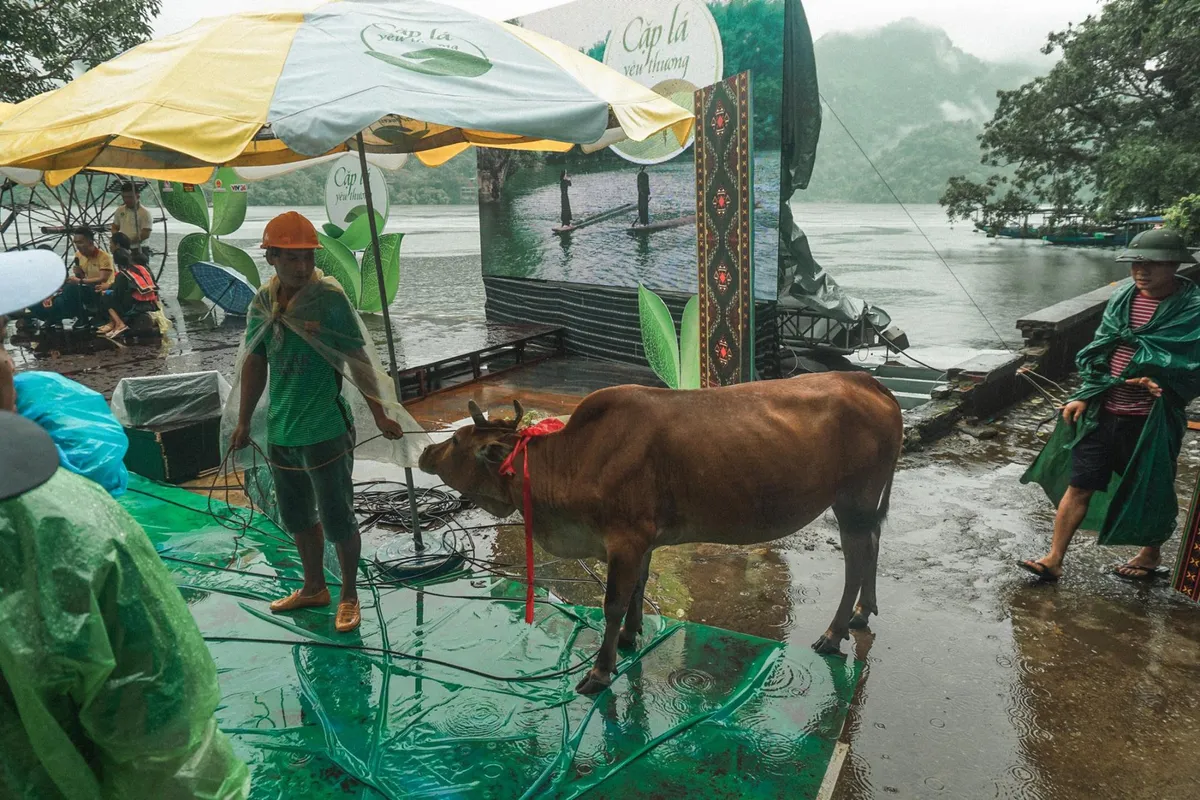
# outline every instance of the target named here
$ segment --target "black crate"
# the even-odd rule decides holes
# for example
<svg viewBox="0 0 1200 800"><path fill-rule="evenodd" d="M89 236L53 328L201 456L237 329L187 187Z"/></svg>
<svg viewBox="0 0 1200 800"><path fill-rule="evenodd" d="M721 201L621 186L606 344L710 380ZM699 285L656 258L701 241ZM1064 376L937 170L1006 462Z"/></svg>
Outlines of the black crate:
<svg viewBox="0 0 1200 800"><path fill-rule="evenodd" d="M124 428L130 443L124 462L130 471L153 480L176 484L184 482L220 465L220 416L213 416L198 421L137 428Z"/></svg>

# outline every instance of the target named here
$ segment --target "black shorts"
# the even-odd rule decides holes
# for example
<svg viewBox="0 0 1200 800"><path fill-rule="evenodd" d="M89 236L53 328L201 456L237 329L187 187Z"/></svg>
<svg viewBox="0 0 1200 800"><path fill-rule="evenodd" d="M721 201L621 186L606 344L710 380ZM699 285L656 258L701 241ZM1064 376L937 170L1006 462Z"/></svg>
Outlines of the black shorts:
<svg viewBox="0 0 1200 800"><path fill-rule="evenodd" d="M1139 441L1147 420L1146 416L1117 415L1101 409L1097 429L1082 439L1073 450L1070 486L1080 489L1102 492L1108 488L1113 473L1124 474Z"/></svg>

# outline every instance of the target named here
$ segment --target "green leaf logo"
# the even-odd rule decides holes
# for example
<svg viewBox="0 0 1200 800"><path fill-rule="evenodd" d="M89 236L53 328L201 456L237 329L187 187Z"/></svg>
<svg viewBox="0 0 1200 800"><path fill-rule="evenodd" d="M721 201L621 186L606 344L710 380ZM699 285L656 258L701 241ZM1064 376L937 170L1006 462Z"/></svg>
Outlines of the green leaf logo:
<svg viewBox="0 0 1200 800"><path fill-rule="evenodd" d="M392 66L418 73L442 77L476 78L492 70L493 64L480 49L472 43L435 28L427 33L420 31L401 31L390 25L374 24L363 29L359 37L367 49L366 54ZM417 49L391 53L379 51L368 39L368 31L378 44L394 43L401 47L417 45ZM463 46L477 50L478 54L467 52Z"/></svg>

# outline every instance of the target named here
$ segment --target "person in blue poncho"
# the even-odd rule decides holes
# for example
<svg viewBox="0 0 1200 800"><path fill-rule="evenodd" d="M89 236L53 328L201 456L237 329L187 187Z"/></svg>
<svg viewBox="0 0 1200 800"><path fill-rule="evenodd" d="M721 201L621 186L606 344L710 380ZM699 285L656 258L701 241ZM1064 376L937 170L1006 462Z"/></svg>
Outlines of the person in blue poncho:
<svg viewBox="0 0 1200 800"><path fill-rule="evenodd" d="M0 271L0 301L7 307L0 307L0 411L15 412L37 423L50 435L56 446L62 467L95 481L114 496L125 492L129 473L123 462L129 440L102 395L57 373L33 371L17 373L11 356L4 347L8 322L4 314L19 310L20 305L39 301L40 297L30 301L26 295L50 294L63 280L62 263L50 252L48 261L32 266L24 261L8 266L13 257L6 255L5 266ZM36 286L38 279L45 285Z"/></svg>
<svg viewBox="0 0 1200 800"><path fill-rule="evenodd" d="M1063 575L1063 563L1071 540L1079 528L1099 531L1100 545L1136 545L1142 549L1130 560L1112 569L1119 578L1145 581L1161 574L1161 546L1174 532L1178 507L1173 479L1186 425L1185 407L1200 394L1200 287L1175 272L1181 263L1195 262L1181 235L1171 230L1151 230L1138 235L1117 259L1131 264L1132 283L1117 290L1109 302L1094 340L1076 358L1083 387L1066 404L1054 434L1021 482L1039 484L1058 507L1050 552L1042 558L1019 562L1019 566L1045 581L1056 581Z"/></svg>

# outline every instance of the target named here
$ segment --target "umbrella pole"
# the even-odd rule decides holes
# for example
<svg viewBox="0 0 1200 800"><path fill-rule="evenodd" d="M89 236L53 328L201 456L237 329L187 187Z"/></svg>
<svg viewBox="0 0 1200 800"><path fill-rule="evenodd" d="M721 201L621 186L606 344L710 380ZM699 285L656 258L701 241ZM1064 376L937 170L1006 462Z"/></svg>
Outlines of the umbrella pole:
<svg viewBox="0 0 1200 800"><path fill-rule="evenodd" d="M362 178L370 230L372 251L374 256L378 290L380 295L383 320L392 376L398 403L401 398L401 386L389 309L389 304L383 271L378 229L369 180L369 171L362 134L360 131L356 136ZM411 522L416 548L419 552L425 549L419 522L419 517L413 475L411 467L405 467L405 474Z"/></svg>

